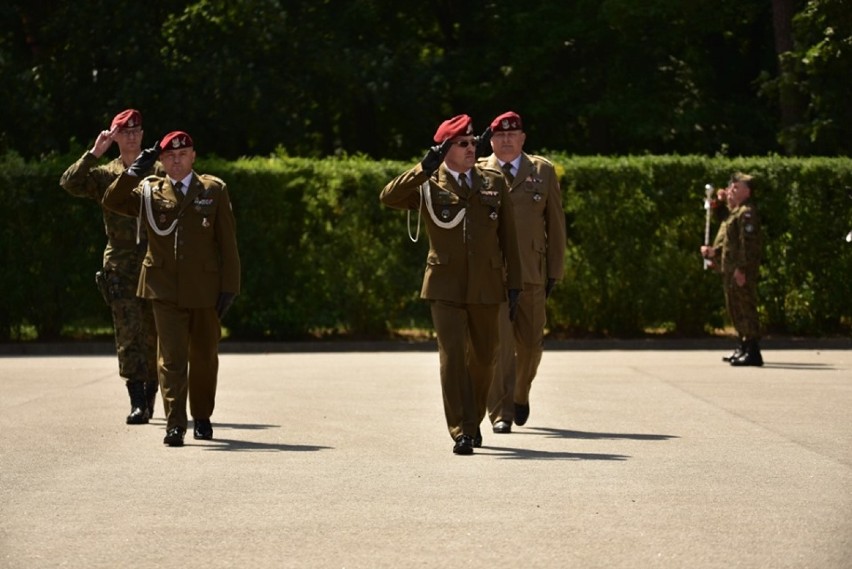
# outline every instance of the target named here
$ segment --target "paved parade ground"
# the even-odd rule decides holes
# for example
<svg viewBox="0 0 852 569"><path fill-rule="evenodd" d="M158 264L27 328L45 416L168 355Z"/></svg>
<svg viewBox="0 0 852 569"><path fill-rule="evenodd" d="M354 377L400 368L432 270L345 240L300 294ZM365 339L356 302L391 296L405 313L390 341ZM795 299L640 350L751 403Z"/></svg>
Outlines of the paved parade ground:
<svg viewBox="0 0 852 569"><path fill-rule="evenodd" d="M716 349L547 349L533 387L530 422L507 435L496 435L483 423L484 445L472 456L454 456L442 413L437 354L434 350L326 351L222 354L213 441L188 440L184 448L163 447L164 421L160 402L151 425L125 426L128 403L114 355L6 355L0 359L0 565L11 569L64 568L408 568L772 568L849 569L852 565L852 349L764 349L764 368L732 368L719 361L729 345Z"/></svg>

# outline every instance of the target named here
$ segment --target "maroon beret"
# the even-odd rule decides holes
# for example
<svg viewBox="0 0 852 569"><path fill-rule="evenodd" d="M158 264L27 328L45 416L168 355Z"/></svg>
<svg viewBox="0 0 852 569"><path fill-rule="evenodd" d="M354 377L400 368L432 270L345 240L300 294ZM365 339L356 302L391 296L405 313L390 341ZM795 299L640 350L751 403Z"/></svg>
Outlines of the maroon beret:
<svg viewBox="0 0 852 569"><path fill-rule="evenodd" d="M160 147L162 151L174 150L184 148L193 147L193 140L186 132L180 131L172 131L163 137L160 143Z"/></svg>
<svg viewBox="0 0 852 569"><path fill-rule="evenodd" d="M498 116L492 121L490 125L492 132L515 130L521 130L523 129L521 117L516 113L512 111L508 111Z"/></svg>
<svg viewBox="0 0 852 569"><path fill-rule="evenodd" d="M435 133L433 138L436 143L441 143L447 140L460 136L471 135L473 132L472 118L465 114L461 114L445 121L440 125Z"/></svg>
<svg viewBox="0 0 852 569"><path fill-rule="evenodd" d="M127 109L117 114L113 119L111 125L111 129L115 127L124 128L131 128L141 126L141 115L139 111L134 109Z"/></svg>

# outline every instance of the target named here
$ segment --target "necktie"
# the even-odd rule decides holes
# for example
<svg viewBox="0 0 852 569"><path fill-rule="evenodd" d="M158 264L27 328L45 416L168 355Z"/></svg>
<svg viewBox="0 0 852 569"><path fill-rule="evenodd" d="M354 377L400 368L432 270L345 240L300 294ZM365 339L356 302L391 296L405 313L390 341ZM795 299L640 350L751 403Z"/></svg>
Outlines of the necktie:
<svg viewBox="0 0 852 569"><path fill-rule="evenodd" d="M462 190L466 192L470 189L468 178L466 173L461 173L458 178L459 184Z"/></svg>
<svg viewBox="0 0 852 569"><path fill-rule="evenodd" d="M514 176L512 173L513 165L509 162L503 163L502 169L505 177L511 186L514 180Z"/></svg>
<svg viewBox="0 0 852 569"><path fill-rule="evenodd" d="M182 189L183 185L181 181L178 181L174 183L174 188L177 194L178 193L183 194L183 193Z"/></svg>

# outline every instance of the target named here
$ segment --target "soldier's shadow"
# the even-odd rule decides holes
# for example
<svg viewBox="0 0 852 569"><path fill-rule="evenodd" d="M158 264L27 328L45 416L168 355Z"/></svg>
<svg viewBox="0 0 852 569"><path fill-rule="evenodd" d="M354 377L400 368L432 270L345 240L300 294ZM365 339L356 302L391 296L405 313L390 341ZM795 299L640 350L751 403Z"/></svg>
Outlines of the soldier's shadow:
<svg viewBox="0 0 852 569"><path fill-rule="evenodd" d="M526 449L524 448L502 447L484 444L482 448L476 451L477 454L488 455L494 456L495 458L507 460L578 460L624 461L630 459L629 455L598 453L556 452Z"/></svg>
<svg viewBox="0 0 852 569"><path fill-rule="evenodd" d="M213 440L194 440L192 434L192 425L191 420L186 437L186 446L201 446L206 451L233 452L314 452L334 448L326 446L271 443L224 437L219 436L222 431L257 431L281 428L280 425L232 423L213 423L214 435Z"/></svg>
<svg viewBox="0 0 852 569"><path fill-rule="evenodd" d="M589 460L624 461L630 459L630 455L599 453L555 452L506 447L501 447L484 444L480 454L491 454L500 459L521 460ZM513 430L515 434L538 435L543 435L548 438L595 440L605 440L624 439L644 441L664 441L679 437L671 435L635 433L623 433L591 432L541 427L532 427L522 430Z"/></svg>
<svg viewBox="0 0 852 569"><path fill-rule="evenodd" d="M205 443L205 451L234 452L313 452L331 449L334 447L311 445L281 444L232 439L226 439L216 437L209 441L194 441L200 443Z"/></svg>
<svg viewBox="0 0 852 569"><path fill-rule="evenodd" d="M799 370L818 371L833 371L837 369L834 365L830 364L814 363L784 362L765 362L763 366L764 368L777 369Z"/></svg>
<svg viewBox="0 0 852 569"><path fill-rule="evenodd" d="M658 434L630 433L621 433L591 432L562 429L539 427L533 427L518 431L512 430L518 434L541 434L548 438L580 439L583 440L607 440L622 439L652 441L662 441L679 438L679 436Z"/></svg>

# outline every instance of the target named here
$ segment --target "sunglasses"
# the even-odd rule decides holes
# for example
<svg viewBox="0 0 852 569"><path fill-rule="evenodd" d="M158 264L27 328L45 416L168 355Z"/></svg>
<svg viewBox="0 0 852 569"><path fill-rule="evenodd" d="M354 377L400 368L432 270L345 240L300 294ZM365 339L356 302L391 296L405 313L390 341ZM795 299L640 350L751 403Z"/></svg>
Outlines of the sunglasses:
<svg viewBox="0 0 852 569"><path fill-rule="evenodd" d="M460 146L458 147L464 148L468 147L470 145L474 144L475 141L469 140L462 140L460 141L455 141L454 144Z"/></svg>

